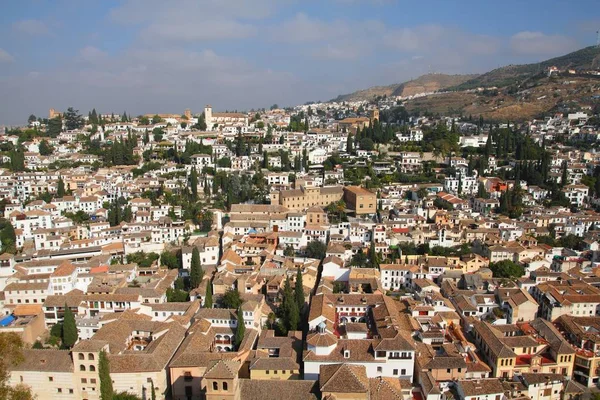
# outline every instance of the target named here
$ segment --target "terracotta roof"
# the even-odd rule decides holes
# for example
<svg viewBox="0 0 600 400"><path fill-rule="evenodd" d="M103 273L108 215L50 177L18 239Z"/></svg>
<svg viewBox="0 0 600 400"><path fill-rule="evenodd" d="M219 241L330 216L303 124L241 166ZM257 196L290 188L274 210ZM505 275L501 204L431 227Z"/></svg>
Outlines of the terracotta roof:
<svg viewBox="0 0 600 400"><path fill-rule="evenodd" d="M237 377L240 368L240 364L238 361L228 360L217 360L210 365L206 371L204 375L204 379L228 379Z"/></svg>
<svg viewBox="0 0 600 400"><path fill-rule="evenodd" d="M240 390L240 399L247 399L276 400L317 400L316 392L318 392L317 381L305 380L261 380L239 379Z"/></svg>
<svg viewBox="0 0 600 400"><path fill-rule="evenodd" d="M73 372L73 363L69 351L63 350L51 350L23 349L23 360L15 366L9 365L9 369L13 371L21 371L25 372L29 371L52 372Z"/></svg>
<svg viewBox="0 0 600 400"><path fill-rule="evenodd" d="M325 364L320 366L320 374L319 379L321 392L326 393L367 393L369 390L369 381L366 372L366 367L363 365L353 365L344 363L342 364Z"/></svg>

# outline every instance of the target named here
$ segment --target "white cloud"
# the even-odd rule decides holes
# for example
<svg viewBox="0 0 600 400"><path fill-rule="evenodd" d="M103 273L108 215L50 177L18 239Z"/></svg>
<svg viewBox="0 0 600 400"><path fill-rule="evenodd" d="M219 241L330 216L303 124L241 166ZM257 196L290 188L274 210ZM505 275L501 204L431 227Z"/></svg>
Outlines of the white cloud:
<svg viewBox="0 0 600 400"><path fill-rule="evenodd" d="M14 57L4 50L0 48L0 63L9 63L14 61Z"/></svg>
<svg viewBox="0 0 600 400"><path fill-rule="evenodd" d="M13 24L13 29L18 32L33 36L41 36L49 34L50 32L46 24L39 20L31 19L24 20L18 21Z"/></svg>
<svg viewBox="0 0 600 400"><path fill-rule="evenodd" d="M580 48L576 41L568 37L560 35L547 35L541 32L523 31L513 35L510 39L510 48L517 55L557 56Z"/></svg>
<svg viewBox="0 0 600 400"><path fill-rule="evenodd" d="M250 37L256 34L256 29L253 25L238 23L240 22L229 20L210 20L200 23L190 20L176 24L161 21L150 25L142 31L141 37L147 41L155 41L159 39L170 41L204 41L224 39L238 39Z"/></svg>
<svg viewBox="0 0 600 400"><path fill-rule="evenodd" d="M288 0L281 1L275 0L205 0L201 1L191 0L183 0L166 2L161 0L126 0L119 7L113 8L110 12L110 17L113 22L129 26L133 24L138 24L142 26L140 37L147 42L160 40L165 41L195 41L246 38L255 35L258 27L246 21L257 21L271 16L277 7L288 2Z"/></svg>
<svg viewBox="0 0 600 400"><path fill-rule="evenodd" d="M79 55L79 60L88 63L96 63L104 60L108 57L107 53L93 46L86 46L80 50Z"/></svg>

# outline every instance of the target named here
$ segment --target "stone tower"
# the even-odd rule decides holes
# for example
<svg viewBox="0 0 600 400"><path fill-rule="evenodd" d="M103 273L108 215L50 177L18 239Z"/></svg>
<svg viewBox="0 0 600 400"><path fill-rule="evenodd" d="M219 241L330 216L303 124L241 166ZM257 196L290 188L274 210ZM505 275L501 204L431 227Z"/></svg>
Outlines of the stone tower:
<svg viewBox="0 0 600 400"><path fill-rule="evenodd" d="M378 120L379 122L379 110L377 108L370 110L370 119L372 123L374 120Z"/></svg>
<svg viewBox="0 0 600 400"><path fill-rule="evenodd" d="M211 105L206 105L204 109L205 118L205 122L207 126L207 130L210 131L211 131L213 127L212 114L212 109Z"/></svg>

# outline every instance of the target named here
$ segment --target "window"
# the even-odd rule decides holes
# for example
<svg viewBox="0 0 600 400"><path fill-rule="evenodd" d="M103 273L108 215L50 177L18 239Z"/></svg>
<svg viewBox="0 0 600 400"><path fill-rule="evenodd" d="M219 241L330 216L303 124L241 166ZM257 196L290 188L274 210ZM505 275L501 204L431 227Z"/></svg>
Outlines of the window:
<svg viewBox="0 0 600 400"><path fill-rule="evenodd" d="M377 373L382 373L382 367L378 366L380 367L377 367Z"/></svg>
<svg viewBox="0 0 600 400"><path fill-rule="evenodd" d="M87 383L87 379L85 378L81 378L81 382L82 384L86 384Z"/></svg>
<svg viewBox="0 0 600 400"><path fill-rule="evenodd" d="M57 388L57 392L60 393L62 393L62 388Z"/></svg>
<svg viewBox="0 0 600 400"><path fill-rule="evenodd" d="M222 385L223 390L226 391L228 390L228 386L227 382L223 382Z"/></svg>
<svg viewBox="0 0 600 400"><path fill-rule="evenodd" d="M91 385L92 384L96 384L96 380L97 379L93 378L91 379L90 380Z"/></svg>
<svg viewBox="0 0 600 400"><path fill-rule="evenodd" d="M213 383L213 390L218 390L218 384L215 380Z"/></svg>
<svg viewBox="0 0 600 400"><path fill-rule="evenodd" d="M53 377L48 377L49 382L53 382Z"/></svg>
<svg viewBox="0 0 600 400"><path fill-rule="evenodd" d="M401 375L404 375L402 376L406 375L406 369L401 369Z"/></svg>
<svg viewBox="0 0 600 400"><path fill-rule="evenodd" d="M86 371L85 365L80 365L80 371Z"/></svg>
<svg viewBox="0 0 600 400"><path fill-rule="evenodd" d="M95 360L94 354L90 353L88 355L88 360Z"/></svg>
<svg viewBox="0 0 600 400"><path fill-rule="evenodd" d="M73 394L74 392L74 390L73 389L69 389L69 394Z"/></svg>
<svg viewBox="0 0 600 400"><path fill-rule="evenodd" d="M96 370L94 365L92 365L89 367L89 371L94 372L96 371L94 370Z"/></svg>
<svg viewBox="0 0 600 400"><path fill-rule="evenodd" d="M398 369L393 369L393 375L398 375Z"/></svg>

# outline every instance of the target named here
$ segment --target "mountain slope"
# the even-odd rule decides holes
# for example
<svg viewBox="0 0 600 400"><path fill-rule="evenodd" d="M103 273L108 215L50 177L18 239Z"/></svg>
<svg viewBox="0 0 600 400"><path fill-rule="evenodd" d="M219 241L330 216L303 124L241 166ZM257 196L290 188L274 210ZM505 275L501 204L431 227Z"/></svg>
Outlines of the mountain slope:
<svg viewBox="0 0 600 400"><path fill-rule="evenodd" d="M450 90L466 90L481 87L504 87L515 83L519 83L534 76L539 73L543 73L545 69L551 66L555 66L561 69L569 68L582 69L596 68L600 66L600 49L592 46L565 55L537 63L518 65L511 65L495 69L459 84L447 88Z"/></svg>
<svg viewBox="0 0 600 400"><path fill-rule="evenodd" d="M459 85L467 81L474 79L477 75L457 75L435 74L427 74L413 80L402 83L385 86L377 86L362 90L357 91L349 94L341 95L331 101L337 102L369 100L378 96L409 96L420 93L431 92L450 87Z"/></svg>

